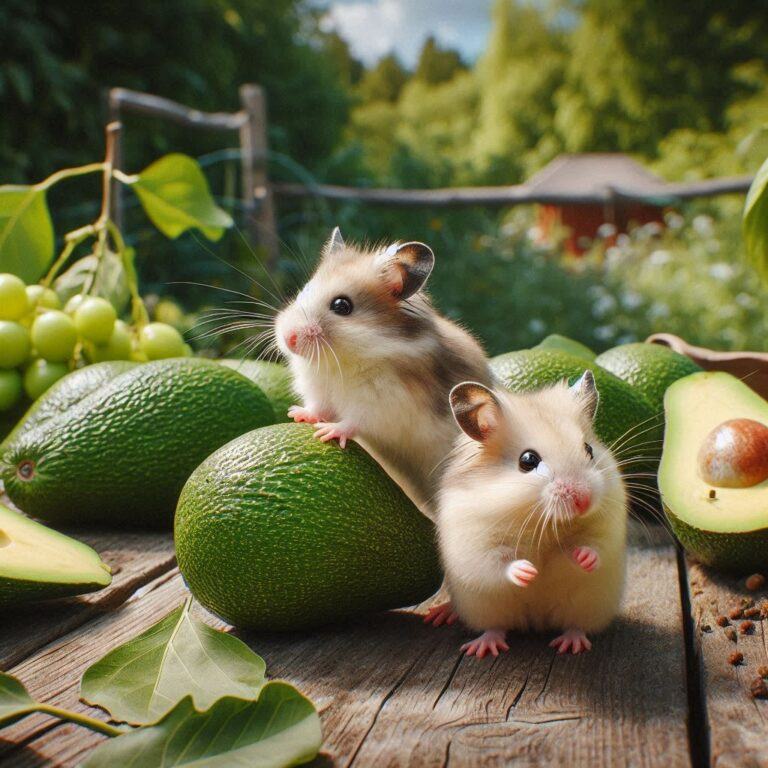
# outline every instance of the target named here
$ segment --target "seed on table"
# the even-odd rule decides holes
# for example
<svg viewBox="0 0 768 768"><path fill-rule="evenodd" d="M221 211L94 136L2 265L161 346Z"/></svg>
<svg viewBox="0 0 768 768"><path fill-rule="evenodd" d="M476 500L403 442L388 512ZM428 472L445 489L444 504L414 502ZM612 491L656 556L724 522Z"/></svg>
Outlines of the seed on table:
<svg viewBox="0 0 768 768"><path fill-rule="evenodd" d="M763 665L759 667L758 666L757 672L759 676L764 678L768 678L768 667L767 665Z"/></svg>
<svg viewBox="0 0 768 768"><path fill-rule="evenodd" d="M760 608L760 612L761 618L768 618L768 601L765 601L761 604Z"/></svg>
<svg viewBox="0 0 768 768"><path fill-rule="evenodd" d="M702 633L710 633L712 630L711 626L708 624L703 624L700 629Z"/></svg>
<svg viewBox="0 0 768 768"><path fill-rule="evenodd" d="M744 635L751 633L754 627L754 621L746 620L741 622L739 626L739 632Z"/></svg>
<svg viewBox="0 0 768 768"><path fill-rule="evenodd" d="M734 666L742 664L744 658L742 653L738 651L734 651L729 655L728 660L729 664Z"/></svg>
<svg viewBox="0 0 768 768"><path fill-rule="evenodd" d="M766 579L764 575L760 573L755 573L750 576L746 579L745 584L746 588L751 591L755 591L761 589L765 584Z"/></svg>
<svg viewBox="0 0 768 768"><path fill-rule="evenodd" d="M737 642L737 634L735 628L731 626L725 628L724 633L728 639L733 642Z"/></svg>
<svg viewBox="0 0 768 768"><path fill-rule="evenodd" d="M743 614L743 608L735 607L730 611L728 615L730 619L735 620L742 618Z"/></svg>
<svg viewBox="0 0 768 768"><path fill-rule="evenodd" d="M742 609L750 607L754 605L754 599L750 597L743 597L739 599L739 604Z"/></svg>
<svg viewBox="0 0 768 768"><path fill-rule="evenodd" d="M759 607L755 606L747 609L743 612L744 617L750 619L759 617L761 612Z"/></svg>
<svg viewBox="0 0 768 768"><path fill-rule="evenodd" d="M723 615L716 617L716 624L721 627L726 627L729 623L729 621L727 617Z"/></svg>
<svg viewBox="0 0 768 768"><path fill-rule="evenodd" d="M768 698L768 685L764 679L760 678L756 678L750 685L750 691L753 698L759 698L764 699Z"/></svg>

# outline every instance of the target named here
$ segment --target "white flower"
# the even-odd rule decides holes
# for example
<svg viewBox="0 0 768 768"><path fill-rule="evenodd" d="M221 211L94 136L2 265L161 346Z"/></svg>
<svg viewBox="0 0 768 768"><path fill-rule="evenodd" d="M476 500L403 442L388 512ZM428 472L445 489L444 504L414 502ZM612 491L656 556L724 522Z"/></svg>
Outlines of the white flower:
<svg viewBox="0 0 768 768"><path fill-rule="evenodd" d="M716 280L725 281L733 277L735 273L733 266L724 262L719 262L711 265L708 271L710 276Z"/></svg>
<svg viewBox="0 0 768 768"><path fill-rule="evenodd" d="M531 333L538 335L542 334L546 329L546 323L542 319L538 318L533 318L528 322L528 327Z"/></svg>
<svg viewBox="0 0 768 768"><path fill-rule="evenodd" d="M665 216L665 222L669 229L673 230L677 230L681 229L685 225L685 221L684 217L674 211L670 211Z"/></svg>
<svg viewBox="0 0 768 768"><path fill-rule="evenodd" d="M598 227L597 232L597 236L601 238L608 238L612 237L617 234L617 229L615 225L611 223L603 223Z"/></svg>
<svg viewBox="0 0 768 768"><path fill-rule="evenodd" d="M616 344L619 345L629 344L638 341L638 337L634 334L630 333L626 333L621 336L616 340Z"/></svg>
<svg viewBox="0 0 768 768"><path fill-rule="evenodd" d="M593 315L596 317L604 317L612 313L617 308L617 301L611 294L606 294L596 299L593 305Z"/></svg>
<svg viewBox="0 0 768 768"><path fill-rule="evenodd" d="M619 248L625 248L630 245L631 241L630 236L625 233L620 233L617 237L616 243Z"/></svg>
<svg viewBox="0 0 768 768"><path fill-rule="evenodd" d="M738 294L735 298L736 303L740 306L746 309L754 309L757 305L757 301L754 297L749 294L743 292Z"/></svg>
<svg viewBox="0 0 768 768"><path fill-rule="evenodd" d="M663 266L670 262L672 258L672 254L668 250L658 249L652 252L649 257L649 263L655 267Z"/></svg>
<svg viewBox="0 0 768 768"><path fill-rule="evenodd" d="M616 331L615 327L608 325L603 325L595 328L594 334L599 340L604 341L609 341L613 339L616 335Z"/></svg>
<svg viewBox="0 0 768 768"><path fill-rule="evenodd" d="M714 229L712 218L707 215L701 214L694 217L692 224L694 231L701 236L712 236Z"/></svg>
<svg viewBox="0 0 768 768"><path fill-rule="evenodd" d="M670 309L668 305L662 302L654 302L648 310L648 317L653 320L663 319L669 317L670 313Z"/></svg>
<svg viewBox="0 0 768 768"><path fill-rule="evenodd" d="M621 298L623 306L627 309L631 310L636 309L642 305L643 301L643 297L637 291L624 291Z"/></svg>

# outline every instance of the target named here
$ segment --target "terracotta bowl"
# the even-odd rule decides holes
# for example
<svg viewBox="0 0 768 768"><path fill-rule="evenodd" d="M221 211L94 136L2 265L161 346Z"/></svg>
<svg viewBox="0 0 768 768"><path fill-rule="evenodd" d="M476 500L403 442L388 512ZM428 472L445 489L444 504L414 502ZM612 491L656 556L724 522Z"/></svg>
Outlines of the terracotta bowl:
<svg viewBox="0 0 768 768"><path fill-rule="evenodd" d="M689 357L704 369L712 371L724 371L742 380L756 392L768 400L768 353L750 352L723 352L695 346L689 344L681 338L672 334L660 333L648 337L647 342L661 344L669 347L673 350Z"/></svg>

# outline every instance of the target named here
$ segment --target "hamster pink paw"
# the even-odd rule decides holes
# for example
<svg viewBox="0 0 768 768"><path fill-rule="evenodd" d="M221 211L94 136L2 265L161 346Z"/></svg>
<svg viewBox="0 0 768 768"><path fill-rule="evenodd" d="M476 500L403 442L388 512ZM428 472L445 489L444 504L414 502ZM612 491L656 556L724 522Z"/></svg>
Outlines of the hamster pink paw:
<svg viewBox="0 0 768 768"><path fill-rule="evenodd" d="M530 561L522 559L513 561L506 567L506 577L515 585L519 587L526 587L538 576L538 571Z"/></svg>
<svg viewBox="0 0 768 768"><path fill-rule="evenodd" d="M475 656L479 658L483 658L489 653L496 658L500 651L508 651L509 647L505 640L506 636L506 632L502 630L486 630L482 635L472 641L462 645L460 650L465 652L467 656Z"/></svg>
<svg viewBox="0 0 768 768"><path fill-rule="evenodd" d="M558 654L565 654L569 652L574 655L591 650L592 646L591 642L583 631L578 629L568 629L561 635L550 642L549 646L555 648Z"/></svg>
<svg viewBox="0 0 768 768"><path fill-rule="evenodd" d="M584 546L580 546L573 549L572 556L577 565L587 572L591 572L597 569L600 563L599 553L591 547Z"/></svg>
<svg viewBox="0 0 768 768"><path fill-rule="evenodd" d="M458 614L453 611L451 602L449 601L434 606L429 609L423 620L427 624L432 624L435 628L444 624L447 626L454 624L458 618Z"/></svg>
<svg viewBox="0 0 768 768"><path fill-rule="evenodd" d="M300 406L295 405L288 409L287 415L297 423L306 423L315 424L320 420L320 416L310 409Z"/></svg>
<svg viewBox="0 0 768 768"><path fill-rule="evenodd" d="M354 437L356 433L355 428L344 422L333 423L325 422L319 422L315 424L315 436L324 443L337 438L341 448L345 448L348 440Z"/></svg>

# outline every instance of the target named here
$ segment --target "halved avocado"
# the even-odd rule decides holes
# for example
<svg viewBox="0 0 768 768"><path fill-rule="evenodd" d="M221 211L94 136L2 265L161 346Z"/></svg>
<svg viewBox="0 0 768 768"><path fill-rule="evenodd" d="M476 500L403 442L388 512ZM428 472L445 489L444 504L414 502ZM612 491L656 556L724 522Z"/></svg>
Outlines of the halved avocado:
<svg viewBox="0 0 768 768"><path fill-rule="evenodd" d="M5 606L80 594L95 591L111 584L111 571L92 548L78 541L44 526L0 504L0 608Z"/></svg>
<svg viewBox="0 0 768 768"><path fill-rule="evenodd" d="M699 372L678 380L667 389L664 399L666 423L663 452L658 478L659 486L666 514L677 537L688 552L703 563L730 571L745 572L768 568L768 479L746 488L717 487L703 477L699 468L699 451L710 433L725 422L737 419L750 419L768 426L768 402L734 376L719 372Z"/></svg>

